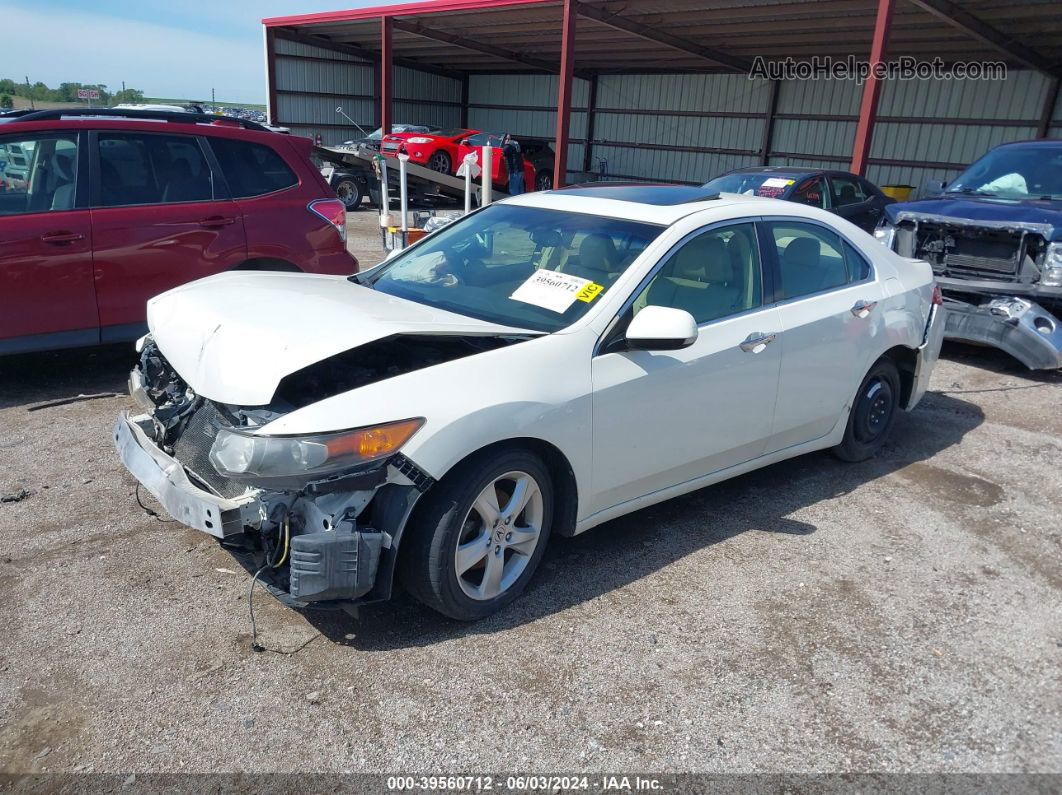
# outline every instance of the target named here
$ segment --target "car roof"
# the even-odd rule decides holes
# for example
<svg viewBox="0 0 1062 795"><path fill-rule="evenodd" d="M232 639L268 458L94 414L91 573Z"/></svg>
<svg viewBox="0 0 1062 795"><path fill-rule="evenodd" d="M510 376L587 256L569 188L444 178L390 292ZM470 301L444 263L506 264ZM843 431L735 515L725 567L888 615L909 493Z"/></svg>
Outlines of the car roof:
<svg viewBox="0 0 1062 795"><path fill-rule="evenodd" d="M804 206L774 199L737 194L708 192L699 187L668 185L637 185L610 183L596 183L599 187L581 185L549 191L525 193L505 199L506 204L602 216L667 226L691 214L707 210L731 210L740 205L758 205L748 209L750 215L761 213L794 214L794 209Z"/></svg>
<svg viewBox="0 0 1062 795"><path fill-rule="evenodd" d="M742 174L749 173L778 174L790 176L818 174L826 172L822 169L814 169L785 166L759 166L735 169L725 173L728 174Z"/></svg>
<svg viewBox="0 0 1062 795"><path fill-rule="evenodd" d="M994 149L1009 147L1026 147L1033 148L1040 147L1053 148L1062 146L1062 139L1032 139L1028 140L1009 142L997 145Z"/></svg>
<svg viewBox="0 0 1062 795"><path fill-rule="evenodd" d="M245 127L234 124L237 120L219 116L220 122L198 122L192 119L177 121L165 121L82 116L78 118L45 120L41 121L16 118L0 122L0 134L16 134L28 132L50 132L64 130L97 130L146 132L238 138L242 140L262 142L275 147L278 133L260 125ZM284 139L294 139L299 136L283 135Z"/></svg>

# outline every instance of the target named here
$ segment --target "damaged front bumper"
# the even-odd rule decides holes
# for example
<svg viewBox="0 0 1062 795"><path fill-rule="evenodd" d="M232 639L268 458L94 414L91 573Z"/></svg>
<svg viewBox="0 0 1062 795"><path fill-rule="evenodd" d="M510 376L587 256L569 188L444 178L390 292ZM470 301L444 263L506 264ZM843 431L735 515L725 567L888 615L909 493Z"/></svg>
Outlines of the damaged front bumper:
<svg viewBox="0 0 1062 795"><path fill-rule="evenodd" d="M1002 349L1031 369L1056 369L1062 367L1062 322L1044 307L1026 298L1009 295L989 295L977 302L945 292L946 325L945 334L947 339L987 345Z"/></svg>
<svg viewBox="0 0 1062 795"><path fill-rule="evenodd" d="M122 412L115 423L113 433L116 447L123 464L145 489L153 495L173 519L221 539L242 533L245 525L261 521L261 506L254 496L245 496L235 499L226 499L210 493L194 485L181 464L156 446L150 436L152 423L148 414L130 418L127 412Z"/></svg>
<svg viewBox="0 0 1062 795"><path fill-rule="evenodd" d="M253 488L236 498L226 498L202 488L179 461L158 446L153 439L153 420L149 414L131 416L123 411L115 423L112 436L123 464L144 488L153 495L173 519L222 540L244 568L260 575L260 580L273 595L291 607L328 607L389 597L393 561L392 534L357 522L349 512L315 531L308 527L307 516L320 517L319 505L308 495L274 493ZM400 528L405 524L419 489L392 482L377 515ZM275 535L284 542L274 550L262 543L264 535ZM382 558L388 569L382 583L376 581ZM275 522L277 504L284 505L283 520Z"/></svg>

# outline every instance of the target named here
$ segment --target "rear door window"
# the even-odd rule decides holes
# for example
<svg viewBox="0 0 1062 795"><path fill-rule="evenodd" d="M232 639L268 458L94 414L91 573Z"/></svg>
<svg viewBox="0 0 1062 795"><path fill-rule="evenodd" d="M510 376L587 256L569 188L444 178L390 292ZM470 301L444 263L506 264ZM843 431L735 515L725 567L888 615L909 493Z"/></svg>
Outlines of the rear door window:
<svg viewBox="0 0 1062 795"><path fill-rule="evenodd" d="M298 183L298 178L280 155L270 147L262 144L217 137L211 137L210 144L225 176L234 198L246 198L264 195L291 187Z"/></svg>
<svg viewBox="0 0 1062 795"><path fill-rule="evenodd" d="M208 201L218 198L213 175L197 139L191 136L101 132L97 134L100 194L98 205L104 207Z"/></svg>
<svg viewBox="0 0 1062 795"><path fill-rule="evenodd" d="M840 236L831 230L812 224L784 221L773 221L768 224L776 247L780 276L781 296L783 300L821 292L848 284L849 279Z"/></svg>
<svg viewBox="0 0 1062 795"><path fill-rule="evenodd" d="M59 134L42 134L0 137L0 215L16 215L62 211L74 209L77 175L78 148L76 133L67 135Z"/></svg>
<svg viewBox="0 0 1062 795"><path fill-rule="evenodd" d="M790 197L791 201L825 209L829 207L826 194L824 179L820 177L816 177L805 181L796 187Z"/></svg>
<svg viewBox="0 0 1062 795"><path fill-rule="evenodd" d="M833 207L839 207L861 203L867 200L867 196L860 181L856 177L830 176L832 192Z"/></svg>

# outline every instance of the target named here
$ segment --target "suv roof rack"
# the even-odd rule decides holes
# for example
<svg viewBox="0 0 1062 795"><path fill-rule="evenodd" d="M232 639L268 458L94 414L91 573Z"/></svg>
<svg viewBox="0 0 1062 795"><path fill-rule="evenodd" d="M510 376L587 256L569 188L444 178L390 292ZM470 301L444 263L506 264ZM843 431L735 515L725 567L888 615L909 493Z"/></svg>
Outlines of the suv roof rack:
<svg viewBox="0 0 1062 795"><path fill-rule="evenodd" d="M62 108L34 111L19 115L8 122L23 122L57 120L64 118L76 117L163 121L180 123L201 124L220 122L238 125L245 129L268 132L267 128L260 124L249 120L213 114L178 111L168 111L104 108Z"/></svg>

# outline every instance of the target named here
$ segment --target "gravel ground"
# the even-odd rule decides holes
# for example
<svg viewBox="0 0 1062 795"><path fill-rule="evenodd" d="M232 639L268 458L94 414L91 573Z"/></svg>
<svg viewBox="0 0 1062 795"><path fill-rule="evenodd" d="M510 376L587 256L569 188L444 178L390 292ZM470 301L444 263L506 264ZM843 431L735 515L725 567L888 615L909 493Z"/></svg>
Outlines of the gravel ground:
<svg viewBox="0 0 1062 795"><path fill-rule="evenodd" d="M898 421L892 440L877 460L847 466L822 453L804 456L613 521L575 539L555 538L531 589L509 610L472 626L445 620L405 596L351 615L289 611L259 590L254 600L266 653L252 652L247 614L248 577L210 537L144 514L109 439L112 418L131 403L123 393L132 351L124 346L0 359L0 494L30 493L0 509L0 771L417 771L421 772L698 771L1062 771L1062 375L1027 372L998 352L948 345L923 405ZM351 241L366 266L379 257L371 213L354 215ZM105 397L40 408L46 402L99 393Z"/></svg>

